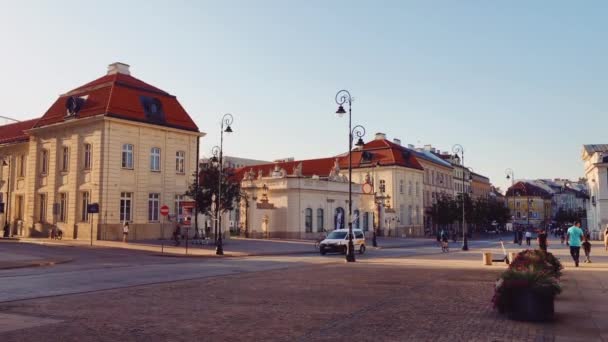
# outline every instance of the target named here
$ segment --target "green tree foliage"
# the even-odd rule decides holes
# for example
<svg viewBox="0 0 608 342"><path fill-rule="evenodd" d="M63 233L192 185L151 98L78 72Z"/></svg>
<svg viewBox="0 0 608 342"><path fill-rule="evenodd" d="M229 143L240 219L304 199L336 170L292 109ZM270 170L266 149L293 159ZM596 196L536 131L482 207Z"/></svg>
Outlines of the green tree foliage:
<svg viewBox="0 0 608 342"><path fill-rule="evenodd" d="M577 210L565 210L561 207L555 215L555 222L556 220L558 224L572 223L576 221L581 221L586 215L586 213L584 209L580 208Z"/></svg>
<svg viewBox="0 0 608 342"><path fill-rule="evenodd" d="M215 194L217 199L218 193L218 189L219 169L215 167L206 167L200 170L200 181L198 194L196 190L196 180L190 185L186 195L194 199L197 203L199 213L207 215L211 214L212 195ZM230 211L234 209L235 201L240 200L240 183L234 177L234 171L231 169L223 169L222 178L221 182L222 186L221 202L220 211L225 212Z"/></svg>
<svg viewBox="0 0 608 342"><path fill-rule="evenodd" d="M465 194L464 201L465 215L466 221L472 225L473 229L480 230L489 226L495 221L500 225L504 225L509 221L511 216L509 208L502 203L493 199L488 200L479 198L474 200L467 194ZM460 194L457 198L453 198L447 195L440 195L428 212L434 223L441 225L451 224L462 220L462 212L463 200Z"/></svg>

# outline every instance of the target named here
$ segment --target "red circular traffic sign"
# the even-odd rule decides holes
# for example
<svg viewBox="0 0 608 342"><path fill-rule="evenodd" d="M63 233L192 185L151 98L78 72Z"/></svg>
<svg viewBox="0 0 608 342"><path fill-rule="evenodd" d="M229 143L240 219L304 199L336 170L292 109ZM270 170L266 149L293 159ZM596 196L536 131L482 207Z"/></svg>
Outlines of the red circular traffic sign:
<svg viewBox="0 0 608 342"><path fill-rule="evenodd" d="M160 214L164 216L167 216L169 213L169 207L167 205L163 205L160 209Z"/></svg>

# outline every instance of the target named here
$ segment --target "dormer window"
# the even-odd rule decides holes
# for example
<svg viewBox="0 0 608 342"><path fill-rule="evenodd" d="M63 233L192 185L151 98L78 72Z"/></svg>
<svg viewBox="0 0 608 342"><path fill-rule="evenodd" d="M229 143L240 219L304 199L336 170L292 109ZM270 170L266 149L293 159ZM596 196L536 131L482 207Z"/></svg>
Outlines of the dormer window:
<svg viewBox="0 0 608 342"><path fill-rule="evenodd" d="M140 96L140 101L142 105L147 121L148 120L155 123L165 123L165 117L164 113L162 109L162 105L161 101L157 98L150 97L146 96Z"/></svg>
<svg viewBox="0 0 608 342"><path fill-rule="evenodd" d="M87 96L83 96L79 97L71 96L67 99L65 104L66 110L66 114L65 118L72 118L77 117L77 116L80 111L84 106L85 103L88 96L87 94Z"/></svg>

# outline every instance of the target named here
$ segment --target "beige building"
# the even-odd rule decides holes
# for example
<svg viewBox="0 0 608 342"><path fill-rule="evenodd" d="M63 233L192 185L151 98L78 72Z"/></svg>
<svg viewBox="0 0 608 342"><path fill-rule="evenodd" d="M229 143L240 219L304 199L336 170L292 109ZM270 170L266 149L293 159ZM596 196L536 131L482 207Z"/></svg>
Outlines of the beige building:
<svg viewBox="0 0 608 342"><path fill-rule="evenodd" d="M322 159L283 162L260 165L240 170L238 176L242 177L241 188L247 195L240 202L239 225L244 236L257 237L313 239L323 236L326 231L348 228L348 184L347 171L340 168L338 159L326 158ZM367 232L372 229L374 207L372 194L363 194L361 184L352 184L353 212L352 220L354 229L361 229Z"/></svg>
<svg viewBox="0 0 608 342"><path fill-rule="evenodd" d="M439 197L444 195L453 197L453 168L451 164L438 156L439 151L434 148L430 145L426 145L422 148L416 148L417 158L424 170L423 189L424 219L424 229L429 232L434 232L434 227L431 215L427 214Z"/></svg>
<svg viewBox="0 0 608 342"><path fill-rule="evenodd" d="M165 227L167 237L171 228L161 226L160 206L167 204L175 214L196 171L199 137L204 136L174 96L131 76L128 65L120 63L110 64L106 75L60 96L40 119L0 127L0 156L8 166L2 167L0 176L5 210L1 220L10 224L10 234L21 236L48 236L51 227L59 227L67 238L90 239L119 239L122 234L122 223L129 222L131 227L129 235L131 239L158 238ZM87 211L88 204L99 204L99 214L92 214Z"/></svg>
<svg viewBox="0 0 608 342"><path fill-rule="evenodd" d="M492 192L492 186L488 177L472 172L471 175L472 180L471 181L471 192L473 200L481 199L485 200L489 199Z"/></svg>
<svg viewBox="0 0 608 342"><path fill-rule="evenodd" d="M325 222L322 226L326 230L348 227L348 153L337 157L298 161L290 159L273 163L245 167L237 171L238 179L244 179L241 185L250 202L245 202L246 214L242 202L238 220L242 231L259 234L260 218L268 217L269 222L268 231L270 235L280 237L297 236L303 238L313 238L320 234L317 222ZM367 231L376 228L380 235L397 236L423 235L423 182L424 172L413 151L404 147L397 143L386 140L385 135L380 133L375 139L352 152L353 212L353 226ZM265 183L268 200L274 207L268 208L258 200ZM237 215L229 214L229 220L235 220ZM306 221L311 213L313 213L312 221ZM311 222L312 226L301 224Z"/></svg>

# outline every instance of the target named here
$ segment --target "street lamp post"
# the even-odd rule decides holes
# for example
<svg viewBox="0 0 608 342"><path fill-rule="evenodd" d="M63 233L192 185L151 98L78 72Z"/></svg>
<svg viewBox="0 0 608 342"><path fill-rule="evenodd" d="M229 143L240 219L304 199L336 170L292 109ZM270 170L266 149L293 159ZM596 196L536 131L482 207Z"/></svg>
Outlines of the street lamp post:
<svg viewBox="0 0 608 342"><path fill-rule="evenodd" d="M469 251L468 245L468 241L466 233L465 209L465 176L464 157L464 148L459 144L455 144L452 149L452 151L457 157L460 153L461 165L463 170L462 179L462 193L461 191L462 197L462 216L463 236L463 240L462 251Z"/></svg>
<svg viewBox="0 0 608 342"><path fill-rule="evenodd" d="M346 256L346 262L355 262L352 225L352 152L353 138L355 135L359 138L356 144L356 146L362 147L364 144L362 138L365 134L365 130L363 126L358 125L353 128L352 125L352 105L353 99L350 93L346 90L341 90L335 95L335 100L339 107L336 113L340 116L347 114L343 106L348 103L349 131L349 140L348 144L349 152L349 175L348 179L349 183L349 212L348 225L349 229L348 236L348 248Z"/></svg>
<svg viewBox="0 0 608 342"><path fill-rule="evenodd" d="M515 179L514 172L511 168L507 168L505 171L506 177L507 180L511 179L512 187L513 187ZM517 243L518 242L518 238L517 233L514 227L513 226L514 238L513 243ZM513 208L515 211L515 198L513 198Z"/></svg>
<svg viewBox="0 0 608 342"><path fill-rule="evenodd" d="M220 147L215 146L212 148L212 152L213 156L212 161L213 163L217 163L218 169L218 199L217 204L216 218L218 226L218 237L216 245L216 255L223 255L223 244L221 220L221 212L222 206L221 202L222 188L223 164L223 132L229 133L233 132L230 125L233 123L233 116L228 113L223 116L221 121L220 140ZM226 128L223 128L225 124Z"/></svg>
<svg viewBox="0 0 608 342"><path fill-rule="evenodd" d="M11 172L11 168L10 157L2 158L2 166L8 166L7 175L7 188L6 197L4 200L5 205L4 212L5 219L4 232L4 237L10 237L11 233L10 220L10 186ZM8 159L8 163L7 160L5 160Z"/></svg>

